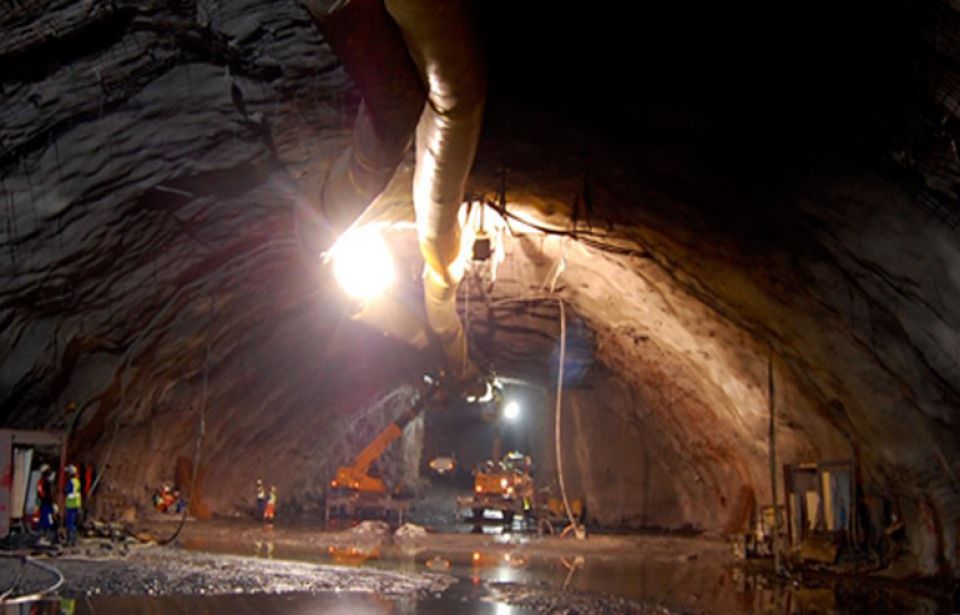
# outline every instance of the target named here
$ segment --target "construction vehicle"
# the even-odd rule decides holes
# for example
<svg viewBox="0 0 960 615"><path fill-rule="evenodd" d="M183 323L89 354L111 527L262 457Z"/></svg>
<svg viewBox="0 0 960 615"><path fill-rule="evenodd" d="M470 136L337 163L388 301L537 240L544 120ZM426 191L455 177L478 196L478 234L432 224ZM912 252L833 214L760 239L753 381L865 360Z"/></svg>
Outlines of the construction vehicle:
<svg viewBox="0 0 960 615"><path fill-rule="evenodd" d="M325 520L329 521L331 516L352 517L370 514L387 518L395 517L401 525L409 503L404 500L397 498L381 477L371 475L371 468L391 444L401 436L406 425L418 417L428 404L437 399L442 392L437 379L425 375L424 383L414 404L381 432L359 453L349 465L339 467L330 483L330 493L326 499Z"/></svg>
<svg viewBox="0 0 960 615"><path fill-rule="evenodd" d="M486 511L499 511L505 524L510 525L517 515L521 515L529 522L533 523L540 534L565 534L575 526L569 525L569 518L562 498L554 496L549 488L536 489L531 473L531 458L516 452L510 452L499 462L489 460L477 465L475 473L473 494L457 497L458 511L468 511L472 514L467 521L475 523L482 520ZM585 510L583 498L570 498L570 511L577 523L583 524Z"/></svg>
<svg viewBox="0 0 960 615"><path fill-rule="evenodd" d="M531 458L515 451L507 454L500 461L490 460L478 464L474 474L474 489L471 495L458 497L457 501L459 510L470 510L475 521L483 518L486 510L499 511L505 524L511 524L517 514L530 516L535 510L535 491L533 479L530 473L531 465Z"/></svg>
<svg viewBox="0 0 960 615"><path fill-rule="evenodd" d="M380 558L380 550L379 546L336 545L338 546L329 546L327 552L330 560L337 565L354 566L359 566L370 560L376 560Z"/></svg>
<svg viewBox="0 0 960 615"><path fill-rule="evenodd" d="M537 501L537 507L533 514L537 521L537 529L540 534L559 534L564 536L576 529L571 523L565 505L562 498L553 496L547 487L538 493ZM577 524L583 524L585 520L585 507L583 498L573 498L569 500L570 512Z"/></svg>
<svg viewBox="0 0 960 615"><path fill-rule="evenodd" d="M442 455L435 457L428 462L428 467L432 472L438 476L444 477L454 474L457 469L457 463L455 455L451 454L447 455Z"/></svg>

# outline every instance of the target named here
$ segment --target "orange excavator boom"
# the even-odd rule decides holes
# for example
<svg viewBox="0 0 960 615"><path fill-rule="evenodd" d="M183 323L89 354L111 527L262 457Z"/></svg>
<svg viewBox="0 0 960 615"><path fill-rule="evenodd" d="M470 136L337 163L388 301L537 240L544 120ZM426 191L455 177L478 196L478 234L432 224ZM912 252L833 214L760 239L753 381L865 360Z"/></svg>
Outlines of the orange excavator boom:
<svg viewBox="0 0 960 615"><path fill-rule="evenodd" d="M428 403L433 399L439 388L431 381L426 389L421 389L420 394L411 408L403 412L399 417L376 436L354 459L351 464L339 467L336 472L336 476L331 482L331 487L346 489L360 493L383 494L387 492L387 486L381 478L370 476L369 471L372 464L384 453L391 443L401 436L406 425L419 416Z"/></svg>

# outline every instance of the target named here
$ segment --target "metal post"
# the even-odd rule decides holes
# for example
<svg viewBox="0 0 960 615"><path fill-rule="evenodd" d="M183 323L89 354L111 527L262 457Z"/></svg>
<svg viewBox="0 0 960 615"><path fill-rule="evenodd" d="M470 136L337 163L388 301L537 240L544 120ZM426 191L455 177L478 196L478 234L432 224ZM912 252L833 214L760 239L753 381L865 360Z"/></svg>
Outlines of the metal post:
<svg viewBox="0 0 960 615"><path fill-rule="evenodd" d="M782 565L779 541L780 529L780 524L778 502L778 488L776 466L776 432L775 399L773 364L773 352L771 346L768 357L768 391L769 413L769 464L771 483L771 490L773 509L773 526L772 547L774 558L775 572L779 575L782 571Z"/></svg>

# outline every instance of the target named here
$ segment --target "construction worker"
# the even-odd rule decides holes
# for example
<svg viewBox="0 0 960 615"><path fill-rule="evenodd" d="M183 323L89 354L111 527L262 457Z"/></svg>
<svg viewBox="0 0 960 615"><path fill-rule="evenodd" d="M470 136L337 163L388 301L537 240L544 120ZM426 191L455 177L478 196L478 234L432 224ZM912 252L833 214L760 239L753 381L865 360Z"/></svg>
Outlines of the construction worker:
<svg viewBox="0 0 960 615"><path fill-rule="evenodd" d="M171 512L176 500L172 489L169 485L165 485L162 487L161 498L161 502L160 511L164 513Z"/></svg>
<svg viewBox="0 0 960 615"><path fill-rule="evenodd" d="M272 485L270 489L269 499L267 499L265 508L263 514L263 519L265 523L271 524L274 522L277 499L277 487Z"/></svg>
<svg viewBox="0 0 960 615"><path fill-rule="evenodd" d="M67 533L67 544L72 545L76 543L76 535L82 501L81 485L77 475L77 468L73 465L69 465L66 469L67 479L65 491L65 507L66 511L65 522Z"/></svg>
<svg viewBox="0 0 960 615"><path fill-rule="evenodd" d="M256 495L257 517L255 518L263 519L266 505L266 493L262 479L258 478L256 481Z"/></svg>
<svg viewBox="0 0 960 615"><path fill-rule="evenodd" d="M39 504L39 521L38 526L43 538L53 538L54 530L54 505L52 472L49 465L43 464L40 469L41 474L37 484L37 497Z"/></svg>
<svg viewBox="0 0 960 615"><path fill-rule="evenodd" d="M172 494L174 500L173 505L175 514L182 514L186 506L186 503L182 496L180 489L176 487L174 487Z"/></svg>

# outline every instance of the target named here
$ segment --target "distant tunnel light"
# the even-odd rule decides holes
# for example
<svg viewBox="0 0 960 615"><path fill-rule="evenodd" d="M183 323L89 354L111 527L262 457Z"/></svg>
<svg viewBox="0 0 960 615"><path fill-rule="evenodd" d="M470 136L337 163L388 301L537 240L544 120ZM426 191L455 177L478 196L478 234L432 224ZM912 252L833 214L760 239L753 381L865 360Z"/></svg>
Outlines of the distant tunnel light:
<svg viewBox="0 0 960 615"><path fill-rule="evenodd" d="M503 414L506 419L511 421L515 420L519 417L520 413L520 406L518 402L510 400L512 401L507 402L503 410Z"/></svg>
<svg viewBox="0 0 960 615"><path fill-rule="evenodd" d="M351 297L365 301L369 301L379 296L393 284L395 277L393 257L379 228L371 226L364 226L350 229L339 238L329 253L334 262L334 273L339 285Z"/></svg>

